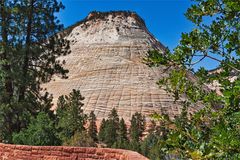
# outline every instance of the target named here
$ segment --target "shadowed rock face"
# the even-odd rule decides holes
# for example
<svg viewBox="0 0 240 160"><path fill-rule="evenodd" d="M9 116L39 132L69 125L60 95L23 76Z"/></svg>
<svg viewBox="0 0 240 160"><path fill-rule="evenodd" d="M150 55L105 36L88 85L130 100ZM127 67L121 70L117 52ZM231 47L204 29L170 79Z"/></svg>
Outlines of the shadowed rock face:
<svg viewBox="0 0 240 160"><path fill-rule="evenodd" d="M70 42L71 49L72 53L59 59L66 61L65 67L69 70L68 79L61 79L57 78L44 86L49 92L53 94L55 105L59 95L66 95L70 93L72 89L79 89L85 98L84 103L84 111L88 113L93 110L99 119L107 117L112 108L116 108L120 116L126 119L130 119L132 114L136 112L141 112L146 115L153 113L154 111L167 113L172 116L180 112L179 105L173 102L173 98L156 84L157 80L167 74L163 72L164 67L152 68L143 63L143 59L146 55L148 50L153 49L158 50L164 54L165 47L151 35L147 29L144 22L136 13L128 12L94 12L89 14L85 20L78 23L65 31L66 37Z"/></svg>

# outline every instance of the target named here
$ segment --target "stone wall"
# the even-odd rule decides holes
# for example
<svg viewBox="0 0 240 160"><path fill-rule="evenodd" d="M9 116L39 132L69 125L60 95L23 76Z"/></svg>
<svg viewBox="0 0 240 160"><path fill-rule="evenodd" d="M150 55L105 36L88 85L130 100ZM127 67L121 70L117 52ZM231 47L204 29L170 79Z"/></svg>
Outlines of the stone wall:
<svg viewBox="0 0 240 160"><path fill-rule="evenodd" d="M17 145L1 144L0 142L0 160L96 160L94 159L103 160L149 160L136 152L125 150L119 149L97 148L89 148L77 147L55 146L31 146Z"/></svg>

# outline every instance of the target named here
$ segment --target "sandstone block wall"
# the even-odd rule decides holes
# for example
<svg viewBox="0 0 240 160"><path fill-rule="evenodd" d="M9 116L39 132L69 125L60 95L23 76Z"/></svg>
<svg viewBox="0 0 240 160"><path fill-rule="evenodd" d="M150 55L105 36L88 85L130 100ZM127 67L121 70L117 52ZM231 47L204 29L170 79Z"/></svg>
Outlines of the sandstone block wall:
<svg viewBox="0 0 240 160"><path fill-rule="evenodd" d="M118 149L98 148L91 148L77 147L55 146L31 146L17 145L1 144L0 142L0 160L149 160L136 152L125 150Z"/></svg>

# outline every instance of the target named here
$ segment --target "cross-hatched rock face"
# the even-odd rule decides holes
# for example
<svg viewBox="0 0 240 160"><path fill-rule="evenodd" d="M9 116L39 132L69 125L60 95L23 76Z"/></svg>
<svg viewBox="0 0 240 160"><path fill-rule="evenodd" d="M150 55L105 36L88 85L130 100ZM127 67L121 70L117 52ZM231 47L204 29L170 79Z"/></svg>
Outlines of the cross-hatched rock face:
<svg viewBox="0 0 240 160"><path fill-rule="evenodd" d="M180 112L179 105L173 102L173 98L156 84L157 80L166 75L163 71L164 67L152 68L143 63L143 59L148 51L152 49L158 50L164 54L165 48L150 34L141 18L137 14L129 12L109 12L105 13L96 12L90 13L87 18L65 31L66 37L70 42L71 49L72 53L66 56L59 58L67 63L63 66L69 70L68 79L59 79L57 78L44 86L49 92L53 94L55 103L57 99L60 95L67 95L74 89L79 89L85 98L84 103L84 111L88 113L93 110L98 118L105 118L113 108L117 109L120 116L126 119L130 119L132 114L136 112L141 112L146 115L156 112L165 112L172 116Z"/></svg>

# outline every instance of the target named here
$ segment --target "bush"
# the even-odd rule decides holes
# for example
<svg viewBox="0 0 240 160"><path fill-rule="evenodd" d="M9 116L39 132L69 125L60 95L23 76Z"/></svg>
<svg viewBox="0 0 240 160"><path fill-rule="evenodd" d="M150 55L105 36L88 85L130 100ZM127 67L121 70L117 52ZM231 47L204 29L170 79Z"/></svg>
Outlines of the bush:
<svg viewBox="0 0 240 160"><path fill-rule="evenodd" d="M96 147L96 144L89 134L85 131L81 131L83 132L78 132L73 135L70 139L65 142L64 141L64 145L73 146L88 147Z"/></svg>
<svg viewBox="0 0 240 160"><path fill-rule="evenodd" d="M37 115L37 117L36 118L32 118L32 119L28 127L29 128L24 129L18 133L14 133L13 136L13 141L15 144L34 145L38 146L43 145L59 145L62 143L61 142L57 135L57 131L52 120L49 117L47 113L41 112Z"/></svg>

